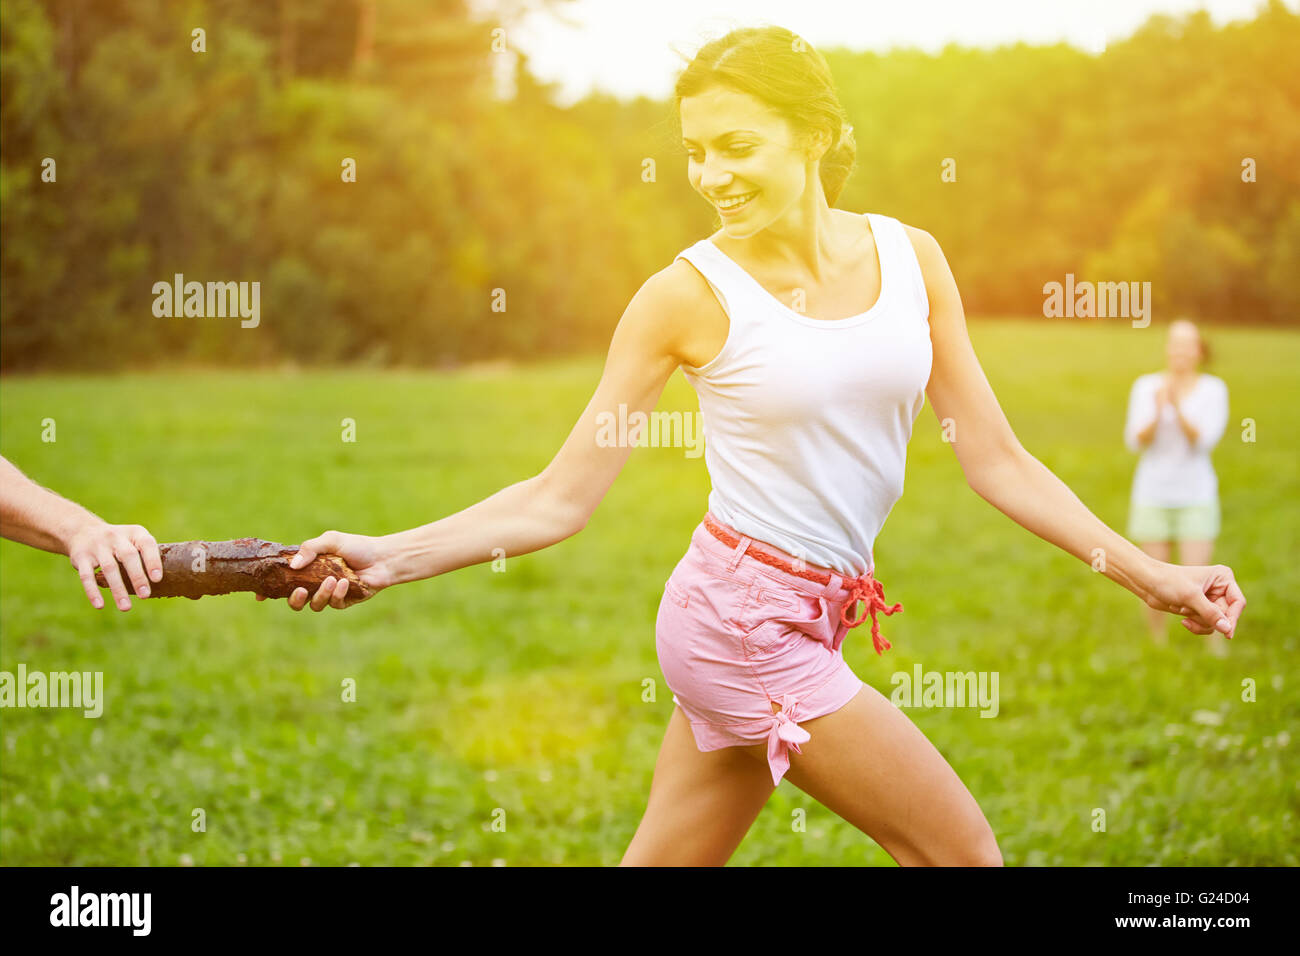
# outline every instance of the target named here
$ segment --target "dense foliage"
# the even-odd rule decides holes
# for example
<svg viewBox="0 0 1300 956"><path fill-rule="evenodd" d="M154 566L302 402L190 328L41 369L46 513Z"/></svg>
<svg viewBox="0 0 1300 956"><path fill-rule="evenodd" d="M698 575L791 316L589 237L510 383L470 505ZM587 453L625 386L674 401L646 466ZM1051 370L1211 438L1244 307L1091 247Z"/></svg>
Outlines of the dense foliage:
<svg viewBox="0 0 1300 956"><path fill-rule="evenodd" d="M510 24L474 20L462 0L214 2L4 0L0 37L2 165L0 172L0 368L110 368L180 360L247 365L283 360L419 365L603 348L627 301L645 279L714 227L712 211L689 189L672 103L595 96L563 109L509 46ZM1066 277L1151 282L1157 322L1179 311L1212 323L1297 323L1300 230L1300 17L1273 0L1253 20L1216 27L1205 14L1156 18L1096 56L1063 44L880 54L825 49L859 142L859 165L839 205L888 214L933 232L947 252L969 313L1043 313L1044 284ZM180 273L188 280L259 282L261 322L250 329L229 318L158 317L153 288ZM195 28L204 30L204 53L193 50ZM355 161L356 182L344 181L348 159Z"/></svg>

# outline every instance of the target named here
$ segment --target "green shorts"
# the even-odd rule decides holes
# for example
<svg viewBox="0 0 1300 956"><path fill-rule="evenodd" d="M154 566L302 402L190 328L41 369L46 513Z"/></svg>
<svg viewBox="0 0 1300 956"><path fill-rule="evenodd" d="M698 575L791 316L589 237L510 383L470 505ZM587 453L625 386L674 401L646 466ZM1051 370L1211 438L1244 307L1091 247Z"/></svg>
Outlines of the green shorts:
<svg viewBox="0 0 1300 956"><path fill-rule="evenodd" d="M1217 500L1209 503L1179 507L1165 507L1130 504L1127 538L1136 542L1150 542L1196 540L1214 540L1218 535L1220 528L1220 508Z"/></svg>

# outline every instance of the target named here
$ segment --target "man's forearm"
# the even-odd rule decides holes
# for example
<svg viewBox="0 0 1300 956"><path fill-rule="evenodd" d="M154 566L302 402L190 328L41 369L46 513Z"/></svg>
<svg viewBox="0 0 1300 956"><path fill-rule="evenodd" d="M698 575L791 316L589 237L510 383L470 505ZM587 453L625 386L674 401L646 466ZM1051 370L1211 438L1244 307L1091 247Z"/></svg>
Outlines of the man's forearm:
<svg viewBox="0 0 1300 956"><path fill-rule="evenodd" d="M103 520L84 508L31 481L15 469L6 469L0 480L0 536L53 553L67 554L69 541L77 529Z"/></svg>
<svg viewBox="0 0 1300 956"><path fill-rule="evenodd" d="M1038 460L1022 448L990 467L981 475L970 476L970 485L975 492L1024 528L1092 566L1107 577L1143 599L1147 593L1146 583L1158 562L1110 528L1088 510L1075 493Z"/></svg>
<svg viewBox="0 0 1300 956"><path fill-rule="evenodd" d="M574 514L556 505L544 491L540 475L507 487L466 509L434 522L379 538L379 548L398 583L431 577L467 566L508 556L512 557L544 549L576 533L583 525Z"/></svg>

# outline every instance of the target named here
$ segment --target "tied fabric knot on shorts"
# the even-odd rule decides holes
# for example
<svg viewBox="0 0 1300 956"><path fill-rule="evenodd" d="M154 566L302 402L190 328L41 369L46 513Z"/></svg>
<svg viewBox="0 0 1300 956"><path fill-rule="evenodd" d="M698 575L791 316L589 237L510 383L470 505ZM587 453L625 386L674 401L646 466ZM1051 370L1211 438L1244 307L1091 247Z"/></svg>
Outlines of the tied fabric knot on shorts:
<svg viewBox="0 0 1300 956"><path fill-rule="evenodd" d="M780 703L782 708L773 715L773 722L768 737L767 753L769 765L772 773L774 786L778 785L790 766L789 748L793 748L796 753L803 753L798 745L811 739L810 733L797 725L791 712L797 707L797 702L788 694L783 694Z"/></svg>
<svg viewBox="0 0 1300 956"><path fill-rule="evenodd" d="M850 592L848 599L841 609L841 621L848 629L862 624L870 615L873 646L879 655L893 646L879 632L879 624L876 617L877 610L888 616L903 610L902 603L888 605L884 598L883 585L869 572L849 582ZM859 600L865 600L868 608L855 620L849 616L850 607L855 609Z"/></svg>

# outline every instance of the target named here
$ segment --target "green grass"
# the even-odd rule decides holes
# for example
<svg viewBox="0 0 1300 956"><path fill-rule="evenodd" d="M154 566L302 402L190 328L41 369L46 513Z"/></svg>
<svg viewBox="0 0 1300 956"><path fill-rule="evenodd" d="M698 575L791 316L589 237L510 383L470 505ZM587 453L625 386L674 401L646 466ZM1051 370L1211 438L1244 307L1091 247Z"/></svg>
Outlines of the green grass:
<svg viewBox="0 0 1300 956"><path fill-rule="evenodd" d="M322 864L616 864L639 821L672 699L656 663L653 626L663 584L707 505L707 471L680 449L638 449L583 534L494 572L485 564L391 590L349 612L297 613L249 596L138 602L130 613L90 609L66 558L0 542L0 667L104 672L106 704L99 720L58 709L0 710L0 856L6 864ZM1138 599L1009 520L969 491L927 405L911 444L906 490L876 545L882 582L906 612L881 621L895 649L879 658L856 630L844 651L858 675L888 696L895 670L998 671L1001 701L994 720L970 708L908 710L981 803L1009 864L1289 864L1299 863L1295 594L1300 593L1296 391L1300 337L1284 332L1219 329L1213 368L1231 386L1232 424L1216 452L1225 527L1214 559L1233 567L1251 603L1227 659L1214 658L1170 616L1170 647L1149 644ZM114 521L143 523L160 541L252 535L294 543L330 528L378 535L443 517L543 468L595 388L603 356L506 371L436 373L192 371L110 378L9 378L0 383L2 452L37 480ZM1160 367L1163 329L979 321L971 332L989 379L1022 442L1121 534L1134 461L1120 441L1128 388L1136 374ZM871 840L784 781L739 849L732 864L893 865ZM659 407L694 409L690 388L676 374ZM342 418L356 419L357 442L340 441ZM807 832L792 831L792 810L807 808ZM1239 440L1244 417L1256 420L1256 442ZM57 442L40 441L44 418L56 420ZM344 680L356 680L356 703L340 699ZM191 830L194 809L206 811L206 832ZM1094 808L1106 811L1106 832L1092 830Z"/></svg>

